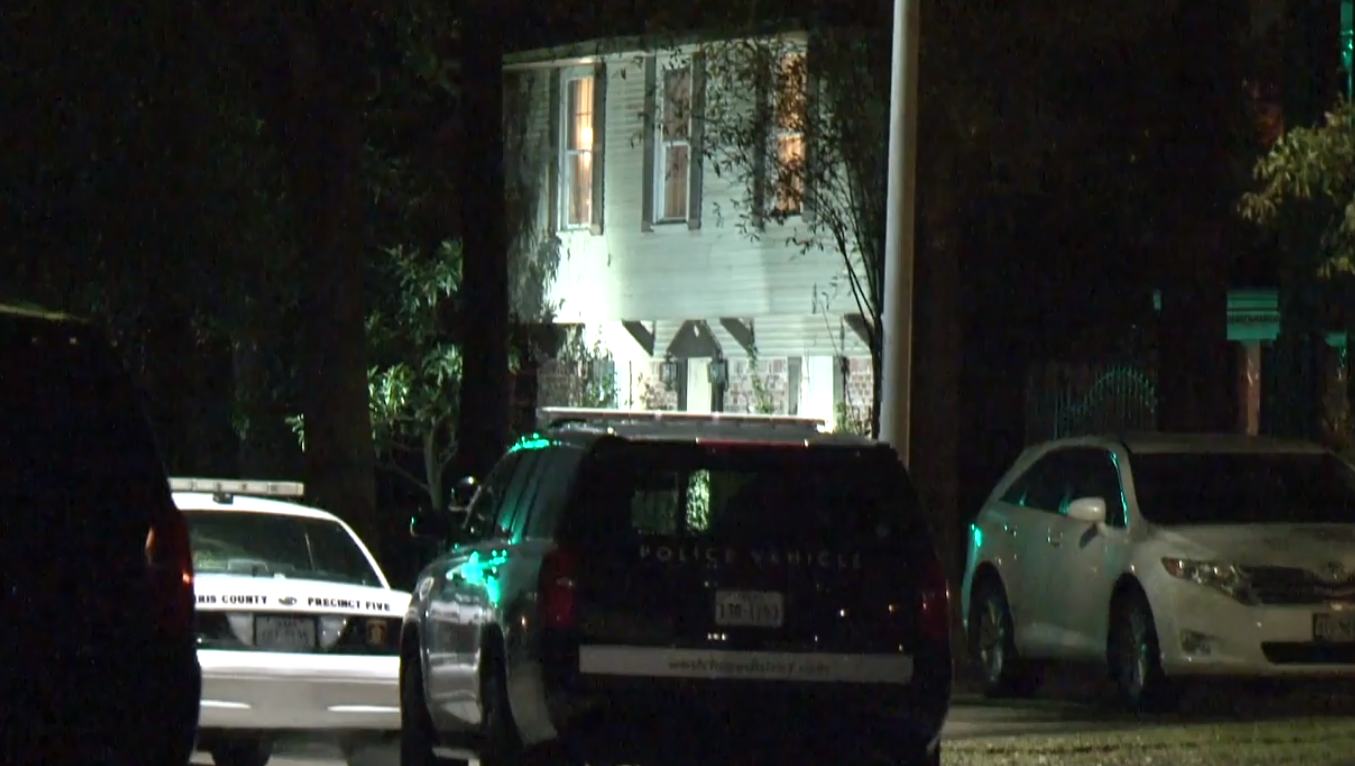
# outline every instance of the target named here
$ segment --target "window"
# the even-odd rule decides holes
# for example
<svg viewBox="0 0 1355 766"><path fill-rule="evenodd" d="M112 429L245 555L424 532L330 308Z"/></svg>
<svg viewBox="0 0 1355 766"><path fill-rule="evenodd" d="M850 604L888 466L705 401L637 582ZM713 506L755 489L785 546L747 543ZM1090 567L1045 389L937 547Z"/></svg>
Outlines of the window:
<svg viewBox="0 0 1355 766"><path fill-rule="evenodd" d="M510 452L496 464L480 487L469 505L466 523L468 540L476 541L487 538L495 534L495 523L509 486L521 461L521 452Z"/></svg>
<svg viewBox="0 0 1355 766"><path fill-rule="evenodd" d="M378 587L382 585L380 578L352 535L341 525L329 520L241 511L186 510L184 515L189 526L194 568L199 573L225 573L259 577L279 577L328 581Z"/></svg>
<svg viewBox="0 0 1355 766"><path fill-rule="evenodd" d="M1077 448L1070 451L1070 466L1074 480L1074 490L1070 499L1099 497L1106 503L1106 522L1112 527L1121 528L1127 526L1127 512L1121 486L1118 467L1112 454L1108 450L1092 448ZM1066 507L1060 510L1066 513Z"/></svg>
<svg viewBox="0 0 1355 766"><path fill-rule="evenodd" d="M561 174L564 224L566 228L588 227L592 220L594 139L594 79L591 75L565 78L564 87L563 133L564 139L563 169Z"/></svg>
<svg viewBox="0 0 1355 766"><path fill-rule="evenodd" d="M808 114L806 58L802 52L783 56L775 78L775 95L773 107L773 135L776 161L773 208L778 214L791 215L801 213L805 189L805 130Z"/></svg>
<svg viewBox="0 0 1355 766"><path fill-rule="evenodd" d="M659 222L685 221L688 216L690 197L690 185L692 102L692 71L689 65L667 69L662 74L662 94L656 101L658 112L655 129L657 133L655 144L658 155L655 162L661 174L656 180L656 215Z"/></svg>
<svg viewBox="0 0 1355 766"><path fill-rule="evenodd" d="M1068 468L1068 457L1066 449L1049 453L1042 457L1013 484L1002 498L1003 502L1031 509L1058 513L1070 499L1071 483Z"/></svg>
<svg viewBox="0 0 1355 766"><path fill-rule="evenodd" d="M1355 472L1339 458L1326 453L1153 453L1132 455L1130 464L1139 510L1147 520L1164 525L1249 524L1349 524L1355 521Z"/></svg>
<svg viewBox="0 0 1355 766"><path fill-rule="evenodd" d="M741 446L728 448L633 444L597 453L583 474L581 492L571 522L581 536L612 540L676 536L715 540L826 544L872 543L904 535L918 519L916 495L904 469L890 453L874 450Z"/></svg>

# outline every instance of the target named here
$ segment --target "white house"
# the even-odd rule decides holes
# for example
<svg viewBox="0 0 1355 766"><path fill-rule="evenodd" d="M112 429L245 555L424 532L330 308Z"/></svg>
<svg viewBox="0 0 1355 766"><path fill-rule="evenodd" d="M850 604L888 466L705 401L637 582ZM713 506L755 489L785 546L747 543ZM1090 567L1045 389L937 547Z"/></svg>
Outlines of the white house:
<svg viewBox="0 0 1355 766"><path fill-rule="evenodd" d="M708 78L702 51L696 45L649 53L636 41L514 54L505 61L506 83L528 94L529 128L540 139L546 225L559 236L565 256L549 293L560 323L581 325L613 355L621 406L709 411L764 411L817 416L833 421L842 411L858 418L868 411L871 389L869 354L855 302L843 281L844 260L832 252L805 253L787 240L803 222L793 213L783 225L768 223L758 238L748 236L736 222L748 183L718 178L703 159L700 113ZM811 149L803 135L773 128L769 135L781 157L796 157ZM792 36L787 56L805 56L804 48ZM759 96L749 93L750 108Z"/></svg>

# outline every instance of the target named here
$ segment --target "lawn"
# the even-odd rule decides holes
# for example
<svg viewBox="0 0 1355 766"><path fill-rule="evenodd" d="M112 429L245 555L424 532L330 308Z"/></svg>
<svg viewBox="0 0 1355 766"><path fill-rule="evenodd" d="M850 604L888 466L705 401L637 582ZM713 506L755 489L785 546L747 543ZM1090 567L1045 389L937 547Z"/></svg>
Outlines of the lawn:
<svg viewBox="0 0 1355 766"><path fill-rule="evenodd" d="M1042 736L1001 737L954 741L945 745L943 766L1355 766L1355 719L1314 719L1200 725L1175 724L1120 731Z"/></svg>

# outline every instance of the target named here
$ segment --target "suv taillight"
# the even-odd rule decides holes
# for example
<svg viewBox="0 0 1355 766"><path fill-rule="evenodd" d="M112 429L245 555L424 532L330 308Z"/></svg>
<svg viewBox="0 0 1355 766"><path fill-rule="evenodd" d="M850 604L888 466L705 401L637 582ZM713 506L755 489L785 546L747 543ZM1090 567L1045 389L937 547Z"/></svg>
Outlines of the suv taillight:
<svg viewBox="0 0 1355 766"><path fill-rule="evenodd" d="M940 641L949 641L951 626L949 586L942 563L933 552L923 569L919 584L921 597L920 631L925 638Z"/></svg>
<svg viewBox="0 0 1355 766"><path fill-rule="evenodd" d="M173 507L158 515L148 532L145 543L146 564L151 568L156 586L165 590L158 595L165 601L166 617L169 627L192 630L195 610L194 575L191 545L188 527L182 513Z"/></svg>
<svg viewBox="0 0 1355 766"><path fill-rule="evenodd" d="M541 619L545 628L567 628L573 626L574 618L577 564L577 558L572 551L562 548L556 548L544 557L540 571L538 605Z"/></svg>

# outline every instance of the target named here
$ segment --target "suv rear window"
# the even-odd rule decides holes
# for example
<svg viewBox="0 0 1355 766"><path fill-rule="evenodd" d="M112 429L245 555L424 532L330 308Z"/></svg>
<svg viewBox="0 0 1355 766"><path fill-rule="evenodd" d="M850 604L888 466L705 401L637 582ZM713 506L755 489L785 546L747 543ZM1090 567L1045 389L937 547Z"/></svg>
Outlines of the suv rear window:
<svg viewBox="0 0 1355 766"><path fill-rule="evenodd" d="M568 524L575 533L588 537L673 537L733 541L815 540L830 543L888 539L918 519L916 495L904 469L892 452L882 447L856 448L759 445L640 444L611 444L595 453L587 468Z"/></svg>

